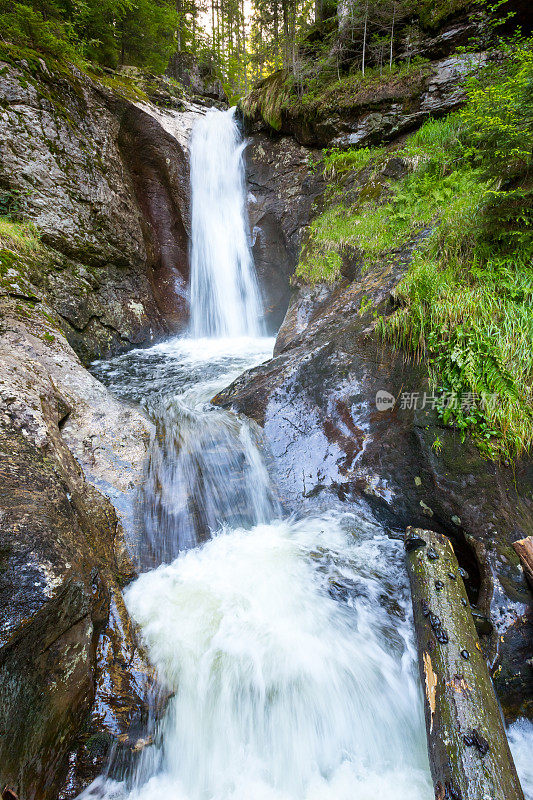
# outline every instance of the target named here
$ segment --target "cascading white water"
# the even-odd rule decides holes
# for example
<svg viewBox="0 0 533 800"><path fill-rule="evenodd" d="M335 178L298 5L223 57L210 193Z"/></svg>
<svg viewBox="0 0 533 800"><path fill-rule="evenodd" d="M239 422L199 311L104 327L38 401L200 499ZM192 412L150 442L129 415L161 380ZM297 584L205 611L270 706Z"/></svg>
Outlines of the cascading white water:
<svg viewBox="0 0 533 800"><path fill-rule="evenodd" d="M409 601L399 542L391 541L373 520L330 512L296 521L281 518L262 456L246 423L204 402L245 366L266 357L271 340L197 340L176 340L119 357L98 367L97 374L129 400L141 400L159 427L144 495L151 512L147 545L167 561L174 540L177 558L141 575L125 592L126 604L140 628L151 659L173 696L148 748L123 781L98 780L83 796L143 800L318 800L373 800L380 795L406 800L432 799L409 613ZM198 518L220 528L198 547ZM187 510L187 498L192 496L199 510Z"/></svg>
<svg viewBox="0 0 533 800"><path fill-rule="evenodd" d="M212 109L194 126L190 148L192 207L190 326L192 337L213 336L256 336L260 334L261 303L250 246L246 219L243 150L244 146L235 116L235 108L225 112Z"/></svg>
<svg viewBox="0 0 533 800"><path fill-rule="evenodd" d="M192 329L195 336L237 335L242 338L175 339L95 365L94 372L124 399L141 404L158 427L142 493L144 536L139 544L139 561L147 570L124 592L128 609L140 628L150 658L171 695L166 711L153 732L153 741L125 773L97 779L80 797L122 800L374 800L431 800L434 795L429 773L402 544L389 538L372 517L328 511L311 517L284 519L251 424L208 403L209 399L244 370L271 356L273 341L241 337L258 332L259 301L246 233L241 150L233 113L211 112L197 126L193 136L191 178L193 186ZM529 791L533 778L528 770L527 744L533 734L525 722L516 724L511 740Z"/></svg>

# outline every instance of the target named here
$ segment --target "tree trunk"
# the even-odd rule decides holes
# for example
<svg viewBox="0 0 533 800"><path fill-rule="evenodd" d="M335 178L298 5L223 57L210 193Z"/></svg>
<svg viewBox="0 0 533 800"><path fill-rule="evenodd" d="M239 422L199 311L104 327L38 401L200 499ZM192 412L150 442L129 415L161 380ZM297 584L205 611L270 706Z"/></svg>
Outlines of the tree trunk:
<svg viewBox="0 0 533 800"><path fill-rule="evenodd" d="M533 536L530 536L514 542L513 546L519 557L526 577L532 589L533 589Z"/></svg>
<svg viewBox="0 0 533 800"><path fill-rule="evenodd" d="M183 23L182 14L182 0L176 0L176 10L178 19L176 32L177 50L180 51L182 50L182 27Z"/></svg>
<svg viewBox="0 0 533 800"><path fill-rule="evenodd" d="M450 541L442 534L408 527L405 540L407 566L411 588L421 681L423 689L429 758L435 789L435 800L524 800L508 743L498 702L478 640L464 585Z"/></svg>
<svg viewBox="0 0 533 800"><path fill-rule="evenodd" d="M363 44L362 67L362 74L365 75L365 65L366 47L367 35L368 13L368 3L367 1L365 12L364 25Z"/></svg>
<svg viewBox="0 0 533 800"><path fill-rule="evenodd" d="M389 67L389 71L393 70L392 69L393 57L393 49L394 33L395 17L396 7L393 3L393 12L391 28L390 41L390 50Z"/></svg>

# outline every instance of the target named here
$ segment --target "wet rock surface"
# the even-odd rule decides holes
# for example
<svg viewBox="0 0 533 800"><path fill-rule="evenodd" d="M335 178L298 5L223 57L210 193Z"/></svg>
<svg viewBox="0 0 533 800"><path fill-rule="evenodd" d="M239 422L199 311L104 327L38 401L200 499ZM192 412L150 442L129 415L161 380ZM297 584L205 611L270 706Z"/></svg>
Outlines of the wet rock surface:
<svg viewBox="0 0 533 800"><path fill-rule="evenodd" d="M188 277L187 236L188 168L183 148L144 108L75 71L51 75L44 61L40 64L0 65L0 118L4 135L0 151L0 184L2 191L17 197L24 217L35 223L46 249L46 266L32 280L38 291L60 315L66 335L78 352L87 359L150 341L155 336L177 329L187 320L185 288ZM179 117L180 111L167 112Z"/></svg>
<svg viewBox="0 0 533 800"><path fill-rule="evenodd" d="M16 303L6 296L1 300L0 425L0 733L0 783L25 798L57 798L75 738L80 737L79 749L99 734L117 738L146 713L152 678L123 604L119 588L135 574L125 538L135 536L133 498L141 477L142 463L152 435L151 425L136 411L120 405L84 368L53 320L51 308ZM75 784L76 753L71 756L71 783ZM120 510L120 520L108 496Z"/></svg>
<svg viewBox="0 0 533 800"><path fill-rule="evenodd" d="M253 255L266 311L267 324L272 332L278 329L283 319L290 298L290 278L296 266L303 234L312 217L314 203L324 190L323 178L311 165L318 156L318 152L298 145L292 137L269 138L266 134L254 134L248 141L245 153L248 194L248 208Z"/></svg>
<svg viewBox="0 0 533 800"><path fill-rule="evenodd" d="M512 542L531 533L533 526L533 467L531 461L516 463L513 469L484 460L472 441L462 442L459 433L439 422L429 402L424 410L406 407L398 400L403 392L431 396L423 365L415 365L375 337L375 317L389 312L393 289L406 268L406 252L371 268L358 280L298 291L292 301L278 337L274 359L242 376L215 398L215 402L248 415L261 424L274 459L282 501L293 510L332 496L349 505L365 500L393 530L402 530L408 525L427 527L450 536L463 567L470 574L469 595L482 615L490 615L494 629L481 639L494 672L497 689L509 719L520 713L531 713L531 671L524 654L533 641L526 610L530 597ZM376 405L377 392L388 392L391 402L386 411Z"/></svg>
<svg viewBox="0 0 533 800"><path fill-rule="evenodd" d="M452 55L436 60L404 77L393 76L369 87L368 91L354 91L353 102L347 102L345 98L339 103L326 101L307 114L304 104L296 103L282 109L280 133L293 135L299 143L310 147L347 146L351 145L366 146L389 141L420 126L427 118L441 116L459 107L464 102L464 93L461 83L465 76L484 62L485 56L481 53ZM269 130L269 126L258 113L246 121L251 132Z"/></svg>

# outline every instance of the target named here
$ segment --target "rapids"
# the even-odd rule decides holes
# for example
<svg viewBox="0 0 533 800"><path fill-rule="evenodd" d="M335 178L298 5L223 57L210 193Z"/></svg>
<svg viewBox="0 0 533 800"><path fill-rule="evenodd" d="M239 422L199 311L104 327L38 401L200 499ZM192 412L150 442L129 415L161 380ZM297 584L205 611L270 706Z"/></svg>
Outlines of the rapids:
<svg viewBox="0 0 533 800"><path fill-rule="evenodd" d="M191 338L177 338L92 365L94 373L121 398L142 407L157 429L139 502L142 534L134 545L142 574L125 590L125 599L161 681L170 692L170 700L140 757L119 774L111 763L108 776L98 778L80 797L125 800L377 800L431 800L434 795L429 771L408 588L403 563L403 544L390 537L369 512L345 513L332 506L310 514L290 515L278 500L256 425L211 405L209 399L245 370L270 358L274 341L260 337L260 305L245 221L242 149L233 113L210 112L196 126L191 145L193 204ZM526 723L517 723L510 736L527 792L532 779L525 748L532 737Z"/></svg>

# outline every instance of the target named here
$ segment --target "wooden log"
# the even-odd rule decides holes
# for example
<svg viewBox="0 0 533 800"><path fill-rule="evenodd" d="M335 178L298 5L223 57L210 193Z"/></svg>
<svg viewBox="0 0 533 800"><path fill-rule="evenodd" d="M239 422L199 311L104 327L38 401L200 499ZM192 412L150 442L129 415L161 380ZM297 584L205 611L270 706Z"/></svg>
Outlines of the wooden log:
<svg viewBox="0 0 533 800"><path fill-rule="evenodd" d="M519 557L527 580L528 580L530 586L533 590L533 537L531 536L518 540L513 543L513 546Z"/></svg>
<svg viewBox="0 0 533 800"><path fill-rule="evenodd" d="M418 660L423 691L429 759L435 790L435 800L525 800L510 751L500 709L484 657L479 644L462 577L450 541L442 534L408 527L405 538L406 558L411 590L418 649Z"/></svg>

